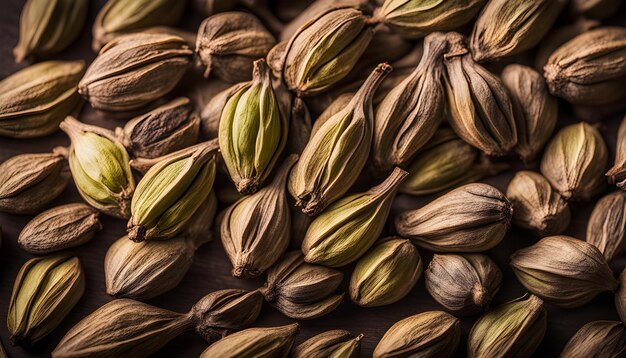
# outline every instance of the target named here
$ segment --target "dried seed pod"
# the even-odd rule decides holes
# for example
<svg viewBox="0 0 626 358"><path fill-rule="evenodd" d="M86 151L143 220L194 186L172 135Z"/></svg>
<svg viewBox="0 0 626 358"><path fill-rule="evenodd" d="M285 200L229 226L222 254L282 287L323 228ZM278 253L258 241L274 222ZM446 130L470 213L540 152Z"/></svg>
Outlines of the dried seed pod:
<svg viewBox="0 0 626 358"><path fill-rule="evenodd" d="M517 251L512 255L510 264L518 279L529 291L547 301L561 307L568 308L578 307L588 302L601 292L606 291L615 291L618 283L601 252L594 246L584 241L565 236L550 236L529 247Z"/></svg>
<svg viewBox="0 0 626 358"><path fill-rule="evenodd" d="M20 18L20 36L18 44L14 49L15 60L18 64L25 59L33 57L38 58L47 57L63 50L77 38L85 22L87 15L88 0L66 0L58 1L36 0L28 0L24 6Z"/></svg>
<svg viewBox="0 0 626 358"><path fill-rule="evenodd" d="M61 154L53 153L43 153L39 154L23 154L12 157L0 164L0 212L4 212L16 214L34 214L39 212L47 205L64 191L69 181L70 176L65 159Z"/></svg>
<svg viewBox="0 0 626 358"><path fill-rule="evenodd" d="M294 358L321 357L356 358L360 357L360 351L361 341L363 334L354 337L348 331L340 330L330 330L317 335L300 344L292 350L291 355Z"/></svg>
<svg viewBox="0 0 626 358"><path fill-rule="evenodd" d="M626 269L622 271L619 277L619 286L616 292L615 297L615 303L616 309L622 321L626 324Z"/></svg>
<svg viewBox="0 0 626 358"><path fill-rule="evenodd" d="M400 235L411 239L418 246L436 252L478 252L485 251L497 245L503 238L509 227L512 216L512 210L510 202L498 189L486 184L475 183L463 186L443 195L421 208L401 213L395 220L395 228Z"/></svg>
<svg viewBox="0 0 626 358"><path fill-rule="evenodd" d="M199 135L200 123L199 117L193 113L193 107L189 99L184 97L179 97L149 112L136 117L127 122L123 129L118 127L116 131L116 135L128 150L133 157L156 158L187 147L197 143Z"/></svg>
<svg viewBox="0 0 626 358"><path fill-rule="evenodd" d="M516 64L505 66L501 76L503 84L509 92L516 114L517 144L515 150L525 163L531 163L540 152L553 133L558 117L558 104L556 98L552 97L542 76L530 67Z"/></svg>
<svg viewBox="0 0 626 358"><path fill-rule="evenodd" d="M287 138L286 151L289 153L301 154L303 151L310 138L312 130L312 122L310 113L307 106L301 98L295 97L293 100L291 108L291 114L289 124L289 131Z"/></svg>
<svg viewBox="0 0 626 358"><path fill-rule="evenodd" d="M472 20L485 4L486 0L463 0L443 1L432 3L423 3L422 1L410 0L385 0L382 6L376 12L377 16L381 18L383 23L395 31L410 39L420 38L431 32L438 31L450 31L462 26Z"/></svg>
<svg viewBox="0 0 626 358"><path fill-rule="evenodd" d="M381 234L390 211L393 200L402 181L409 174L400 168L396 168L385 181L365 192L351 195L341 199L329 207L312 221L306 233L302 246L306 262L319 264L330 267L341 267L353 262L359 258L371 247Z"/></svg>
<svg viewBox="0 0 626 358"><path fill-rule="evenodd" d="M531 356L543 339L547 325L547 313L542 300L535 296L528 294L522 297L501 305L490 310L479 318L471 329L468 340L468 357L527 357Z"/></svg>
<svg viewBox="0 0 626 358"><path fill-rule="evenodd" d="M74 203L60 206L50 209L38 215L26 224L19 235L18 243L23 249L32 254L45 254L73 247L79 246L91 240L97 231L101 230L102 226L99 220L99 214L97 210L85 204L79 203Z"/></svg>
<svg viewBox="0 0 626 358"><path fill-rule="evenodd" d="M523 52L537 45L550 29L567 3L567 0L548 0L526 1L492 0L487 3L476 21L471 37L471 49L475 60L479 62L494 61Z"/></svg>
<svg viewBox="0 0 626 358"><path fill-rule="evenodd" d="M616 185L619 189L626 189L626 116L622 121L619 128L617 135L616 148L615 161L613 167L611 167L605 175L609 178L609 182Z"/></svg>
<svg viewBox="0 0 626 358"><path fill-rule="evenodd" d="M609 321L593 321L586 324L578 330L574 336L570 339L561 353L560 357L564 358L573 357L618 357L623 356L626 352L626 330L623 322Z"/></svg>
<svg viewBox="0 0 626 358"><path fill-rule="evenodd" d="M221 91L212 97L210 101L204 106L200 114L202 124L201 127L203 138L214 138L218 137L220 120L224 108L229 99L244 88L250 84L247 82L244 83L239 83L232 86Z"/></svg>
<svg viewBox="0 0 626 358"><path fill-rule="evenodd" d="M182 77L190 65L192 52L184 39L177 36L165 34L135 33L118 37L112 40L101 50L96 58L91 64L78 86L78 91L89 101L93 108L100 110L114 112L120 112L138 109L161 97L172 90Z"/></svg>
<svg viewBox="0 0 626 358"><path fill-rule="evenodd" d="M622 60L626 53L626 28L618 27L602 27L581 34L567 42L553 52L544 68L544 75L551 93L574 104L591 105L597 105L607 104L623 98L626 94L626 89L623 85L626 74L626 62Z"/></svg>
<svg viewBox="0 0 626 358"><path fill-rule="evenodd" d="M619 8L623 2L622 0L572 0L570 3L570 11L578 15L582 14L582 15L597 19L603 19L614 15Z"/></svg>
<svg viewBox="0 0 626 358"><path fill-rule="evenodd" d="M429 311L408 317L394 324L385 334L376 347L373 353L373 358L385 358L415 356L429 358L440 357L442 358L453 357L460 342L461 330L461 325L460 320L449 314L442 311Z"/></svg>
<svg viewBox="0 0 626 358"><path fill-rule="evenodd" d="M243 197L227 209L222 220L220 231L222 243L233 267L232 272L233 276L241 278L250 278L257 277L274 264L286 250L289 244L290 222L289 204L287 200L286 185L287 177L291 168L299 157L295 154L288 157L281 166L270 184L253 195Z"/></svg>
<svg viewBox="0 0 626 358"><path fill-rule="evenodd" d="M305 262L302 254L299 250L286 253L273 267L269 269L266 283L260 290L271 305L285 315L291 318L301 320L316 318L327 314L336 308L342 301L343 294L335 294L343 278L343 274L336 270L321 266L310 264Z"/></svg>
<svg viewBox="0 0 626 358"><path fill-rule="evenodd" d="M108 0L99 12L95 20L93 27L93 39L92 46L95 52L114 38L127 33L155 26L168 25L175 25L180 18L184 10L185 5L185 1L173 0Z"/></svg>
<svg viewBox="0 0 626 358"><path fill-rule="evenodd" d="M357 263L351 277L349 291L352 302L363 307L376 307L390 304L398 301L407 295L421 277L423 269L421 258L416 248L409 240L396 237L391 237L381 241L362 257Z"/></svg>
<svg viewBox="0 0 626 358"><path fill-rule="evenodd" d="M582 122L562 128L552 139L547 146L541 162L541 172L552 185L566 200L581 201L588 201L606 186L606 182L603 174L607 166L608 158L608 151L605 143L599 131L594 127L586 123Z"/></svg>
<svg viewBox="0 0 626 358"><path fill-rule="evenodd" d="M301 96L307 96L323 92L343 78L351 71L367 47L373 36L373 29L366 16L359 10L347 8L329 9L299 28L297 32L290 39L284 56L283 77L288 88Z"/></svg>
<svg viewBox="0 0 626 358"><path fill-rule="evenodd" d="M135 188L135 182L130 169L129 158L125 148L115 137L113 132L99 127L84 124L69 116L59 126L70 138L72 143L69 154L69 163L73 178L79 193L87 203L106 214L121 218L126 218L130 216L130 204Z"/></svg>
<svg viewBox="0 0 626 358"><path fill-rule="evenodd" d="M596 27L600 26L599 21L587 19L588 18L580 17L572 23L555 28L546 35L538 47L534 66L538 71L542 71L550 56L555 50L568 41L575 37Z"/></svg>
<svg viewBox="0 0 626 358"><path fill-rule="evenodd" d="M445 76L446 92L451 126L462 139L489 155L500 156L507 154L514 148L517 142L517 133L513 107L507 91L500 78L496 76L474 61L466 46L464 36L455 32L447 33L449 44L449 51L445 55L444 63L446 67Z"/></svg>
<svg viewBox="0 0 626 358"><path fill-rule="evenodd" d="M289 183L289 191L296 200L296 205L302 208L303 212L309 215L319 214L323 209L346 193L358 177L368 158L372 142L373 120L372 98L375 91L390 70L390 66L386 64L380 64L373 72L345 108L328 118L318 130L314 128L309 141L303 151L300 159L290 174Z"/></svg>
<svg viewBox="0 0 626 358"><path fill-rule="evenodd" d="M542 237L560 234L565 231L569 224L571 215L568 203L553 189L547 179L538 173L527 171L518 171L508 186L506 196L511 202L513 209L513 224L522 228L530 230L537 236Z"/></svg>
<svg viewBox="0 0 626 358"><path fill-rule="evenodd" d="M487 309L491 301L499 290L502 279L502 272L498 267L488 256L480 254L448 255L435 254L425 272L426 289L435 300L456 315L475 315Z"/></svg>
<svg viewBox="0 0 626 358"><path fill-rule="evenodd" d="M609 263L612 260L618 255L623 253L625 243L626 229L626 193L622 191L618 191L607 195L600 199L594 208L587 225L586 241L591 244L597 247Z"/></svg>
<svg viewBox="0 0 626 358"><path fill-rule="evenodd" d="M269 357L284 358L288 356L299 328L297 322L291 325L269 328L250 328L230 335L218 341L207 348L199 357L204 358L220 357L225 358L248 357Z"/></svg>
<svg viewBox="0 0 626 358"><path fill-rule="evenodd" d="M150 356L174 338L186 331L195 330L201 337L210 342L220 338L225 330L244 328L256 320L262 305L262 296L256 291L249 292L241 290L230 289L213 292L207 295L194 305L191 311L185 314L173 312L130 299L119 299L111 301L84 318L66 333L52 353L52 357L70 357Z"/></svg>
<svg viewBox="0 0 626 358"><path fill-rule="evenodd" d="M381 172L387 172L396 166L404 167L427 142L434 134L444 117L444 91L441 79L443 68L442 57L447 48L447 42L443 33L433 33L424 39L424 52L420 63L410 75L388 93L377 107L374 119L374 132L372 148L372 159L374 167Z"/></svg>
<svg viewBox="0 0 626 358"><path fill-rule="evenodd" d="M64 253L31 259L22 266L15 281L7 315L7 326L11 335L10 339L12 344L30 346L43 338L56 328L72 309L83 295L85 286L85 280L82 268L78 258Z"/></svg>
<svg viewBox="0 0 626 358"><path fill-rule="evenodd" d="M184 230L199 207L206 201L212 189L216 171L215 157L218 149L217 140L212 140L184 149L161 158L154 166L149 169L138 184L131 203L131 217L127 225L127 230L129 238L134 241L139 242L146 240L172 238Z"/></svg>
<svg viewBox="0 0 626 358"><path fill-rule="evenodd" d="M304 9L298 12L295 18L285 24L280 33L280 41L287 41L297 32L299 28L305 25L310 21L331 10L335 9L348 8L361 9L366 5L367 1L365 0L316 0ZM276 11L285 6L284 5L279 7L277 4Z"/></svg>
<svg viewBox="0 0 626 358"><path fill-rule="evenodd" d="M212 74L228 82L235 83L250 80L253 69L253 62L258 59L264 58L276 42L272 35L254 15L242 12L224 12L207 18L201 24L198 31L196 50L199 62L206 67L204 71L204 77L207 78Z"/></svg>
<svg viewBox="0 0 626 358"><path fill-rule="evenodd" d="M77 86L85 71L85 65L83 61L48 61L32 65L0 81L0 136L16 138L33 138L45 136L54 132L58 129L60 122L81 104L81 98L77 91Z"/></svg>

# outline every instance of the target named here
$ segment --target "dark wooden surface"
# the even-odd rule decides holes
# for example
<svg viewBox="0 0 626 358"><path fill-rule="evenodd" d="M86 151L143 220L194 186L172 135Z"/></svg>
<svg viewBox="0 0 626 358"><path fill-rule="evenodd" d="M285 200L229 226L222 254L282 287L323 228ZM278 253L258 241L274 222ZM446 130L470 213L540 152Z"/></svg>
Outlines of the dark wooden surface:
<svg viewBox="0 0 626 358"><path fill-rule="evenodd" d="M0 221L4 234L0 256L0 337L10 357L47 356L67 331L82 318L112 299L105 292L103 265L104 256L110 244L124 233L125 222L102 216L104 228L90 243L74 250L83 264L87 281L86 292L78 304L56 330L31 351L9 345L6 318L13 282L19 269L31 256L19 248L16 241L20 231L32 217L0 213ZM405 299L385 307L366 309L352 305L347 298L336 311L322 318L301 322L297 343L329 329L346 329L355 334L363 333L362 356L370 356L375 346L386 330L395 322L410 315L425 311L443 309L426 293L422 277L417 285ZM239 280L230 276L230 265L218 239L199 248L189 273L180 285L173 290L148 302L156 306L184 313L199 299L213 290L228 288L254 289L262 284L262 280ZM535 356L542 357L557 356L568 339L585 323L598 319L617 320L612 293L603 293L586 306L571 310L561 309L548 305L548 331ZM504 281L494 303L499 304L522 295L525 291L518 283L508 264L511 253L520 248L531 245L538 239L523 230L511 228L502 244L488 253L504 271ZM17 42L19 16L24 0L2 0L0 10L0 79L25 66L14 64L11 50ZM58 145L66 145L70 142L61 131L51 136L35 140L14 140L0 137L0 162L20 153L45 152ZM91 1L89 12L89 22L79 40L56 58L63 59L83 58L89 63L95 56L89 46L91 42L91 26L96 13L105 1ZM157 355L165 357L195 357L208 345L191 331L173 340ZM584 240L587 221L593 203L572 205L572 224L565 233ZM618 124L623 112L602 120L600 124L602 132L610 147L613 155ZM96 113L86 105L80 117L82 121L110 128L123 125L123 121L110 119ZM256 325L261 326L285 325L292 321L266 305ZM406 209L420 207L432 198L413 198L401 195L394 204L392 215ZM515 170L523 169L516 159L510 158L510 162L514 169L485 181L504 191ZM52 205L81 201L74 187L72 183ZM463 356L466 350L466 339L475 318L463 318L463 339L457 355ZM201 18L188 13L182 21L180 26L191 30L196 29ZM568 106L562 104L560 126L575 122ZM620 256L611 265L616 275L625 267L626 259ZM425 267L432 254L420 250ZM347 279L352 269L350 266L344 269ZM188 88L184 85L177 90L183 91ZM343 290L348 286L345 278ZM607 186L606 192L614 189Z"/></svg>

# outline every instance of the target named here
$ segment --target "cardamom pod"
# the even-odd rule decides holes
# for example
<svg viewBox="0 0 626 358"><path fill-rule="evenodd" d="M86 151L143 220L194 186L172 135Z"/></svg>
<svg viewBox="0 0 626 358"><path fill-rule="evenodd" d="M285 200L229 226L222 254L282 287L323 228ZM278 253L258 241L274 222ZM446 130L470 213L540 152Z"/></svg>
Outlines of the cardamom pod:
<svg viewBox="0 0 626 358"><path fill-rule="evenodd" d="M208 138L216 138L219 134L219 128L221 116L227 102L237 93L250 84L247 82L243 82L231 86L221 91L212 97L202 109L200 116L202 124L201 127L203 137Z"/></svg>
<svg viewBox="0 0 626 358"><path fill-rule="evenodd" d="M443 311L427 311L404 319L394 324L384 335L373 352L373 358L380 358L405 357L409 356L429 358L439 357L444 358L453 357L460 342L461 334L461 323L459 319Z"/></svg>
<svg viewBox="0 0 626 358"><path fill-rule="evenodd" d="M375 91L391 68L386 64L380 64L370 75L364 84L343 109L326 120L317 130L313 129L310 139L303 151L300 159L292 171L289 178L289 191L296 200L296 205L302 208L303 212L309 215L315 215L345 194L356 180L368 159L371 146L373 129L373 118L372 99Z"/></svg>
<svg viewBox="0 0 626 358"><path fill-rule="evenodd" d="M563 233L569 225L571 216L569 205L551 186L547 179L538 173L527 171L518 171L508 185L506 196L511 202L513 209L513 224L520 227L532 231L537 237L544 237Z"/></svg>
<svg viewBox="0 0 626 358"><path fill-rule="evenodd" d="M617 135L616 148L615 161L613 167L611 167L605 175L607 176L611 184L615 184L618 188L622 189L626 188L626 118L625 116L619 127Z"/></svg>
<svg viewBox="0 0 626 358"><path fill-rule="evenodd" d="M294 358L321 357L350 358L358 358L360 354L361 341L363 334L354 337L348 331L342 330L330 330L317 335L311 338L297 346L292 350L291 355Z"/></svg>
<svg viewBox="0 0 626 358"><path fill-rule="evenodd" d="M626 193L622 191L617 191L602 197L595 206L588 221L587 230L586 241L599 249L606 259L608 263L624 251L626 231Z"/></svg>
<svg viewBox="0 0 626 358"><path fill-rule="evenodd" d="M288 317L300 320L313 319L327 314L336 308L341 302L344 294L335 294L343 278L343 274L336 270L317 265L306 263L300 250L287 252L276 264L269 269L267 279L260 291L268 302L275 308Z"/></svg>
<svg viewBox="0 0 626 358"><path fill-rule="evenodd" d="M547 325L547 313L542 300L535 296L528 294L490 310L484 314L476 321L469 334L467 355L471 358L476 357L530 357L544 338Z"/></svg>
<svg viewBox="0 0 626 358"><path fill-rule="evenodd" d="M566 200L581 201L587 201L600 192L606 185L606 181L602 173L606 170L608 159L608 150L603 138L597 128L586 123L583 122L567 126L558 131L548 144L544 152L540 167L541 172L552 185Z"/></svg>
<svg viewBox="0 0 626 358"><path fill-rule="evenodd" d="M126 218L130 215L131 198L135 189L135 183L129 163L129 157L124 147L115 137L113 132L102 128L82 123L73 117L69 116L60 124L61 129L70 137L72 143L69 153L69 163L71 172L79 193L87 203L104 213L115 217Z"/></svg>
<svg viewBox="0 0 626 358"><path fill-rule="evenodd" d="M282 112L276 94L273 89L270 74L270 70L264 60L259 60L254 62L254 71L253 80L233 94L226 103L222 111L219 123L219 140L221 153L231 178L240 193L245 194L252 194L258 189L271 172L286 143L289 125L286 113Z"/></svg>
<svg viewBox="0 0 626 358"><path fill-rule="evenodd" d="M97 210L83 203L74 203L60 206L50 209L38 215L26 224L22 230L18 238L18 243L23 249L32 254L45 254L82 245L92 239L96 232L102 229Z"/></svg>
<svg viewBox="0 0 626 358"><path fill-rule="evenodd" d="M297 16L285 24L280 33L280 41L287 41L297 32L299 28L307 24L307 23L332 9L351 8L363 10L363 7L367 4L367 0L317 0L312 2L303 10L296 12ZM280 5L276 4L276 10L283 8L285 4ZM292 4L291 0L286 3Z"/></svg>
<svg viewBox="0 0 626 358"><path fill-rule="evenodd" d="M617 13L618 9L622 5L623 1L621 0L572 0L570 3L570 10L575 14L582 14L582 15L597 19L603 19L611 16Z"/></svg>
<svg viewBox="0 0 626 358"><path fill-rule="evenodd" d="M256 291L249 292L242 290L228 289L210 293L195 304L189 313L178 313L156 307L130 299L117 299L109 302L84 318L66 333L52 353L52 357L104 357L119 356L146 357L156 352L174 338L186 331L195 330L198 335L210 342L220 338L225 330L240 329L256 321L262 305L262 296Z"/></svg>
<svg viewBox="0 0 626 358"><path fill-rule="evenodd" d="M583 17L580 17L573 22L559 27L553 28L544 38L538 47L535 59L534 67L539 71L542 71L550 56L555 50L568 41L575 37L596 27L600 26L600 21L588 19Z"/></svg>
<svg viewBox="0 0 626 358"><path fill-rule="evenodd" d="M517 144L515 150L525 163L531 163L541 151L553 133L558 117L558 104L556 99L550 95L544 79L539 73L529 67L516 64L512 64L505 67L501 74L502 82L508 91L516 113Z"/></svg>
<svg viewBox="0 0 626 358"><path fill-rule="evenodd" d="M91 103L92 107L98 110L114 112L120 112L138 109L163 96L172 90L183 76L190 64L193 52L181 37L165 34L135 33L118 37L108 42L106 46L101 49L96 59L92 62L78 86L79 93ZM131 3L142 4L142 0ZM174 0L175 4L181 1Z"/></svg>
<svg viewBox="0 0 626 358"><path fill-rule="evenodd" d="M573 357L618 357L623 356L626 352L626 330L623 322L609 321L593 321L586 324L578 330L574 336L570 339L561 353L560 357L564 358Z"/></svg>
<svg viewBox="0 0 626 358"><path fill-rule="evenodd" d="M13 51L17 64L30 57L44 58L62 51L76 39L84 25L87 15L88 0L64 0L58 1L36 0L27 0L20 17L20 36L18 44Z"/></svg>
<svg viewBox="0 0 626 358"><path fill-rule="evenodd" d="M597 106L610 103L623 98L626 94L626 89L623 85L626 74L626 64L622 60L626 53L626 28L620 27L602 27L580 34L564 44L553 52L544 68L544 75L551 93L574 104L593 105Z"/></svg>
<svg viewBox="0 0 626 358"><path fill-rule="evenodd" d="M389 27L394 31L410 39L416 39L424 36L431 32L438 31L449 31L458 28L472 20L478 13L487 1L485 0L463 0L441 1L405 0L385 0L382 6L376 10L376 15L381 18L383 23Z"/></svg>
<svg viewBox="0 0 626 358"><path fill-rule="evenodd" d="M34 138L49 135L57 130L61 121L81 104L81 98L77 91L77 86L85 71L85 65L83 61L48 61L29 66L0 81L0 136L16 138Z"/></svg>
<svg viewBox="0 0 626 358"><path fill-rule="evenodd" d="M19 214L34 214L39 212L64 191L69 181L70 175L63 155L56 153L22 154L12 157L0 164L0 212Z"/></svg>
<svg viewBox="0 0 626 358"><path fill-rule="evenodd" d="M421 276L423 270L421 258L416 248L409 240L396 237L391 237L382 240L362 257L358 261L350 279L349 290L351 301L362 307L374 307L387 305L398 301L407 295L415 285Z"/></svg>
<svg viewBox="0 0 626 358"><path fill-rule="evenodd" d="M426 289L436 301L456 315L464 316L477 314L487 309L493 298L499 290L502 279L502 272L495 263L488 256L480 254L465 254L459 255L449 254L445 255L435 254L425 272Z"/></svg>
<svg viewBox="0 0 626 358"><path fill-rule="evenodd" d="M548 32L569 0L548 0L526 1L490 0L485 6L475 23L471 36L470 46L475 60L479 62L494 61L523 52L536 46Z"/></svg>
<svg viewBox="0 0 626 358"><path fill-rule="evenodd" d="M98 13L93 26L93 39L92 46L95 52L114 38L129 32L133 32L139 30L150 27L164 25L175 25L181 17L185 7L185 2L177 0L107 0L106 4L102 8Z"/></svg>
<svg viewBox="0 0 626 358"><path fill-rule="evenodd" d="M351 104L350 103L355 95L355 92L349 92L341 94L332 100L325 108L315 121L312 126L311 133L311 137L315 135L319 130L324 123ZM375 119L375 115L373 118Z"/></svg>
<svg viewBox="0 0 626 358"><path fill-rule="evenodd" d="M334 203L312 221L306 233L302 246L302 251L305 255L305 261L330 267L341 267L357 260L372 246L379 237L386 223L391 207L399 186L408 173L396 167L386 180L367 191L347 196Z"/></svg>
<svg viewBox="0 0 626 358"><path fill-rule="evenodd" d="M289 354L299 328L297 323L284 326L267 328L251 328L238 332L232 334L210 345L200 356L200 358L209 358L218 357L225 358L248 357L267 357L286 358Z"/></svg>
<svg viewBox="0 0 626 358"><path fill-rule="evenodd" d="M78 258L66 253L62 253L31 259L24 264L17 275L9 305L7 320L7 326L11 335L10 340L12 344L17 345L30 346L45 337L54 330L73 308L82 296L85 288L85 280L82 268Z"/></svg>
<svg viewBox="0 0 626 358"><path fill-rule="evenodd" d="M199 137L200 123L199 117L193 113L193 106L188 98L179 97L149 112L136 117L127 122L123 128L116 128L116 135L124 145L133 157L156 158L187 147L197 143Z"/></svg>
<svg viewBox="0 0 626 358"><path fill-rule="evenodd" d="M531 246L517 251L512 255L510 264L519 281L532 293L555 305L566 308L572 308L581 306L590 301L599 293L605 291L615 291L619 282L614 278L606 260L600 251L594 246L584 241L565 236L551 236L543 239Z"/></svg>
<svg viewBox="0 0 626 358"><path fill-rule="evenodd" d="M286 151L289 153L301 154L303 151L310 138L312 129L312 122L310 113L307 106L301 98L295 97L293 100L291 108L291 114L289 124L289 131L287 137Z"/></svg>
<svg viewBox="0 0 626 358"><path fill-rule="evenodd" d="M250 278L257 277L274 264L286 250L289 244L290 224L290 216L289 205L285 186L290 169L298 159L298 155L291 155L284 162L269 185L252 195L243 197L227 209L222 220L220 230L223 247L233 266L232 272L233 276L241 278Z"/></svg>
<svg viewBox="0 0 626 358"><path fill-rule="evenodd" d="M473 183L455 189L418 209L401 213L395 220L395 227L399 235L409 238L418 246L436 252L478 252L485 251L494 247L503 239L510 225L513 210L509 201L499 190L487 184Z"/></svg>
<svg viewBox="0 0 626 358"><path fill-rule="evenodd" d="M390 171L394 166L404 167L427 142L434 134L444 117L444 106L445 98L443 85L441 79L443 68L442 57L447 48L447 42L443 33L434 33L427 36L424 40L424 51L419 64L412 73L390 91L376 108L372 149L372 159L374 167L379 171L384 172Z"/></svg>
<svg viewBox="0 0 626 358"><path fill-rule="evenodd" d="M360 10L349 8L334 9L330 8L302 26L297 31L291 38L286 48L283 69L283 77L288 89L295 92L300 96L308 96L325 91L347 75L355 65L367 47L373 36L372 24Z"/></svg>
<svg viewBox="0 0 626 358"><path fill-rule="evenodd" d="M465 141L491 156L504 156L514 149L517 142L517 133L513 107L508 92L501 79L474 61L465 43L465 37L458 33L452 32L446 34L449 42L449 51L444 56L444 62L446 69L444 77L445 81L450 123L455 132Z"/></svg>
<svg viewBox="0 0 626 358"><path fill-rule="evenodd" d="M195 51L198 56L198 62L206 67L203 77L207 78L212 74L227 82L235 83L250 80L253 69L253 62L258 59L264 58L276 42L272 35L255 16L244 12L237 12L233 11L216 14L205 19L199 27Z"/></svg>
<svg viewBox="0 0 626 358"><path fill-rule="evenodd" d="M615 296L615 303L616 309L622 321L626 324L626 269L624 269L619 277L619 285L616 291Z"/></svg>
<svg viewBox="0 0 626 358"><path fill-rule="evenodd" d="M162 158L153 166L149 169L138 184L131 203L131 216L127 226L128 237L133 241L140 242L145 240L164 239L172 238L184 230L199 207L206 201L212 189L216 171L215 157L218 149L217 140L211 140L173 153Z"/></svg>

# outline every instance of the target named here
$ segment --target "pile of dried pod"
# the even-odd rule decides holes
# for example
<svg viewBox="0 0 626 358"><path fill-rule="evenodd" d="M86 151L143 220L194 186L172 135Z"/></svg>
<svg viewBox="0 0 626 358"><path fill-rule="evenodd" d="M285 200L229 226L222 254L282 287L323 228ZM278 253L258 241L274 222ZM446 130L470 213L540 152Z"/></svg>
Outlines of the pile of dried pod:
<svg viewBox="0 0 626 358"><path fill-rule="evenodd" d="M27 0L22 12L15 60L30 65L0 81L0 136L24 139L46 136L60 129L72 142L47 153L20 154L0 163L0 212L34 216L15 240L35 257L23 264L13 286L7 321L12 343L30 348L56 328L82 297L87 279L80 262L68 249L88 243L102 228L99 214L125 220L127 235L111 244L104 261L107 294L116 297L69 329L51 353L53 357L148 357L184 331L194 331L209 342L201 357L357 357L360 351L361 332L328 331L294 346L298 323L272 328L252 328L264 304L297 321L328 315L343 301L344 266L351 265L347 295L354 306L375 307L395 303L407 295L423 275L427 291L442 308L409 316L390 326L372 353L374 357L450 357L463 343L469 357L530 357L545 337L549 305L572 309L586 304L603 291L614 292L617 314L626 322L626 273L613 272L608 263L623 253L626 240L626 119L619 129L614 165L597 121L558 126L559 106L587 118L623 114L626 104L626 28L601 24L619 12L620 0L306 0L296 1L224 0L109 0L98 12L91 34L97 57L90 63L52 60L86 31L88 0ZM142 303L176 287L191 266L195 250L214 237L220 240L235 277L245 279L266 276L265 285L255 290L227 289L209 293L184 314ZM580 328L563 349L562 357L616 357L626 355L626 326L620 321L592 321ZM505 240L511 224L520 227L536 243L510 254L510 268L528 293L508 303L489 306L504 280L501 270L485 253ZM596 201L584 238L564 236L577 203ZM115 131L83 123L80 112L87 105L104 117L126 120ZM425 206L390 215L396 195L433 196ZM478 180L522 165L504 192ZM196 34L175 28L185 10L206 16ZM85 202L49 207L72 180ZM478 316L465 343L460 340L462 316ZM207 83L230 83L209 97L200 95ZM428 265L420 256L432 251Z"/></svg>

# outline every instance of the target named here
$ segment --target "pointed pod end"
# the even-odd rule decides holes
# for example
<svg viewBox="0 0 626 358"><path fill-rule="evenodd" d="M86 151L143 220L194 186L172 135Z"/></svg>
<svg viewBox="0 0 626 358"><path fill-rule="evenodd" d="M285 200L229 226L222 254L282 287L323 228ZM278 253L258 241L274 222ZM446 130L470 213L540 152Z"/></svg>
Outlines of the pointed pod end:
<svg viewBox="0 0 626 358"><path fill-rule="evenodd" d="M142 242L146 240L146 231L145 227L131 224L131 222L130 221L127 228L128 238L134 242Z"/></svg>

